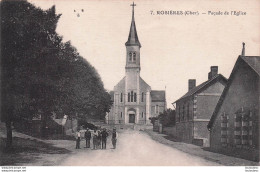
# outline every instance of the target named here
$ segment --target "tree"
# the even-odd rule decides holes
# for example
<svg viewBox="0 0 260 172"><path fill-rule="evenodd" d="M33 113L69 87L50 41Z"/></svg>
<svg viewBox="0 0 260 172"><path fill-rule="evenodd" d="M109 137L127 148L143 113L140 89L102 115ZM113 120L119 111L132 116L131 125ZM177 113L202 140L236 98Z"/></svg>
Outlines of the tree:
<svg viewBox="0 0 260 172"><path fill-rule="evenodd" d="M42 101L46 101L46 95L40 94L40 92L51 86L46 82L42 82L42 79L45 75L46 68L39 66L44 65L45 58L56 49L55 44L58 45L60 40L58 39L53 39L54 36L58 38L55 31L58 20L60 16L55 14L55 6L46 11L42 11L42 10L25 1L0 1L1 15L1 120L6 123L7 133L7 146L12 146L12 137L11 122L26 116L30 119L35 114Z"/></svg>
<svg viewBox="0 0 260 172"><path fill-rule="evenodd" d="M1 87L1 120L6 123L7 133L7 146L12 146L12 135L11 122L23 119L31 119L40 112L42 116L42 127L44 129L46 120L52 115L51 112L62 114L67 114L72 117L79 116L76 114L83 114L81 118L93 117L100 118L101 114L108 112L112 103L108 94L104 87L102 82L94 67L89 64L77 51L69 42L63 43L62 38L56 32L56 28L60 15L55 14L55 5L48 10L44 11L34 6L26 1L9 1L5 0L0 2L1 8Z"/></svg>
<svg viewBox="0 0 260 172"><path fill-rule="evenodd" d="M170 126L175 125L176 120L175 119L175 110L173 110L169 108L170 109L168 109L159 115L158 118L164 127L165 126Z"/></svg>

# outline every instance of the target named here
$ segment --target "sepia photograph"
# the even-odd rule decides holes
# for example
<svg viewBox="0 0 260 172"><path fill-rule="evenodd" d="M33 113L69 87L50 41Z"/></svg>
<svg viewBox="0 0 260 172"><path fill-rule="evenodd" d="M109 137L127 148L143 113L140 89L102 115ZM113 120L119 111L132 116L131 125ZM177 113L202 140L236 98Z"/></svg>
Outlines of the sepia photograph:
<svg viewBox="0 0 260 172"><path fill-rule="evenodd" d="M138 166L203 167L237 167L246 172L258 172L260 148L260 0L157 0L124 0L0 0L1 31L0 66L1 71L0 98L1 111L0 132L0 164L2 172L18 172L35 171L26 168L45 166L59 167L66 166L78 167L103 166Z"/></svg>

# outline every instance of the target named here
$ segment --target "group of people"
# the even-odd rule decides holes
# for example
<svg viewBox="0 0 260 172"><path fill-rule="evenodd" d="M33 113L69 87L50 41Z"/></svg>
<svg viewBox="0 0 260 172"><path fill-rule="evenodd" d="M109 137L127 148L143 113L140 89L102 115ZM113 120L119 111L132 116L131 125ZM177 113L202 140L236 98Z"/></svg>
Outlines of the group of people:
<svg viewBox="0 0 260 172"><path fill-rule="evenodd" d="M93 144L93 149L106 149L107 138L109 135L109 134L105 128L98 130L94 129L93 134L87 127L87 129L84 134L84 137L86 141L86 148L90 148L90 142L92 138ZM116 131L116 128L114 128L112 132L112 140L111 138L112 144L114 149L116 149L116 144L118 135ZM76 133L76 149L80 149L80 145L81 135L79 128L78 131Z"/></svg>

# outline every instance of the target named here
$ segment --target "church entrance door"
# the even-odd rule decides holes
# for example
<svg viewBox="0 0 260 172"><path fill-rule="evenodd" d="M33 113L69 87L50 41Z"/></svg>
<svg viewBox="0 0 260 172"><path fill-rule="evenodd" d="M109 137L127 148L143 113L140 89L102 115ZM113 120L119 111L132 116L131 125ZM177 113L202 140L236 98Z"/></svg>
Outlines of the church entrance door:
<svg viewBox="0 0 260 172"><path fill-rule="evenodd" d="M135 114L129 114L129 123L135 123Z"/></svg>

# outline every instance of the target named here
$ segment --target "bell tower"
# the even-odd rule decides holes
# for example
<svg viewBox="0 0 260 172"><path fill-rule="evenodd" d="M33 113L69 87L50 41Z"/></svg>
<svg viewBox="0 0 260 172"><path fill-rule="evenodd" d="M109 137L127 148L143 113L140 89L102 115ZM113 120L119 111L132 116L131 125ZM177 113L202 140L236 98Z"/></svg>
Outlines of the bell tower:
<svg viewBox="0 0 260 172"><path fill-rule="evenodd" d="M136 29L134 14L134 7L137 5L133 3L132 5L131 3L132 9L132 18L128 39L126 43L125 42L126 50L126 61L125 72L126 76L125 85L125 92L126 92L128 96L126 96L126 102L129 102L130 105L131 104L139 103L139 93L140 69L141 69L140 64L140 51L141 45L139 41ZM135 97L133 101L132 100L133 95L131 94L134 94L134 98ZM130 101L129 101L129 97L130 97Z"/></svg>
<svg viewBox="0 0 260 172"><path fill-rule="evenodd" d="M131 23L130 30L127 42L125 43L126 49L126 72L129 70L135 70L136 72L140 72L140 51L141 45L139 41L136 29L135 21L134 16L134 7L137 5L133 3L132 5L131 3L132 9L132 19Z"/></svg>

